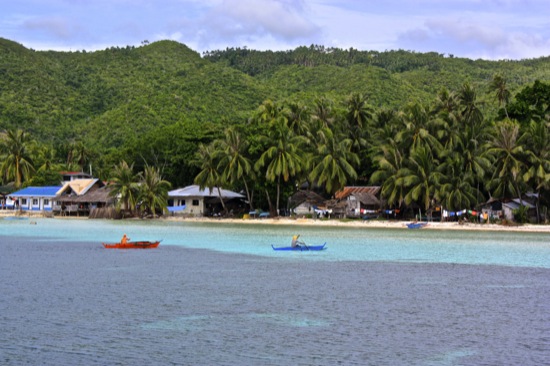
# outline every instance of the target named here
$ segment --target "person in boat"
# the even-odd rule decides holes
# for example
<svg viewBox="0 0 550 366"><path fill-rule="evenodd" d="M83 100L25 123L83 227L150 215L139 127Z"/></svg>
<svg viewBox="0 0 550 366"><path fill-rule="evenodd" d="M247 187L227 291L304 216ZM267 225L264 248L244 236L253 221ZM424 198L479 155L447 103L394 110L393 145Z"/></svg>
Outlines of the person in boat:
<svg viewBox="0 0 550 366"><path fill-rule="evenodd" d="M295 235L292 237L291 246L292 247L294 248L304 244L302 241L298 240L300 236L301 235Z"/></svg>
<svg viewBox="0 0 550 366"><path fill-rule="evenodd" d="M126 234L124 234L121 240L121 244L126 244L130 239L128 238Z"/></svg>

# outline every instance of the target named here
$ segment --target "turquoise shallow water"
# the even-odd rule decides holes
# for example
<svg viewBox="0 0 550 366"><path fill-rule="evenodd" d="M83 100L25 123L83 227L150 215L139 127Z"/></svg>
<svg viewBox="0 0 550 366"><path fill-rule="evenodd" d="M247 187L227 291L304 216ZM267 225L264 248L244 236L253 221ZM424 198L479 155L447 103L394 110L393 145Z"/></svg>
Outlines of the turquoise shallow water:
<svg viewBox="0 0 550 366"><path fill-rule="evenodd" d="M534 234L357 229L214 224L150 221L111 221L40 219L33 225L29 220L0 220L0 365L327 365L545 365L550 358L550 250L547 235ZM102 241L118 241L124 232L134 239L164 239L160 248L149 250L106 250L101 245ZM269 245L286 245L295 231L310 245L327 241L328 250L321 252L274 252Z"/></svg>
<svg viewBox="0 0 550 366"><path fill-rule="evenodd" d="M413 263L437 263L482 264L529 267L550 268L550 233L535 233L423 230L319 227L303 226L264 225L151 221L123 221L38 219L35 226L27 220L0 220L0 236L32 237L74 242L112 242L120 240L123 233L135 240L162 240L162 245L173 245L235 253L303 260L340 261L383 261ZM317 245L326 242L329 250L319 253L279 253L272 250L270 245L287 246L293 233L299 233L306 244Z"/></svg>

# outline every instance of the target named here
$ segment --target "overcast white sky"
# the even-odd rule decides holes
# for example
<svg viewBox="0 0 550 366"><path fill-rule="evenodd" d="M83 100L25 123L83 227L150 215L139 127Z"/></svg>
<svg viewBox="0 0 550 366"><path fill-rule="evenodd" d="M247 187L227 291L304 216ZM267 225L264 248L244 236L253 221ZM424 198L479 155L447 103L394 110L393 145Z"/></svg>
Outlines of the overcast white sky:
<svg viewBox="0 0 550 366"><path fill-rule="evenodd" d="M97 50L115 46L139 45L145 40L150 42L167 39L176 40L199 52L230 47L247 47L251 49L289 50L298 46L316 44L333 47L380 51L402 49L423 52L435 52L476 59L523 59L550 55L550 0L295 0L0 0L0 36L37 50Z"/></svg>

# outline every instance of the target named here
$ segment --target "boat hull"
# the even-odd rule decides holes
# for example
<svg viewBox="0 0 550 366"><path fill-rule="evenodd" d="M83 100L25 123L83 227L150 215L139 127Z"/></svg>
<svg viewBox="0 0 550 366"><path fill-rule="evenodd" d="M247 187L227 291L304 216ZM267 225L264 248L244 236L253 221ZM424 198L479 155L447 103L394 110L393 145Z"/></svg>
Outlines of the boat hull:
<svg viewBox="0 0 550 366"><path fill-rule="evenodd" d="M161 242L159 241L152 242L148 241L135 241L133 242L128 242L123 244L121 243L102 243L104 247L104 248L111 249L144 249L157 248Z"/></svg>
<svg viewBox="0 0 550 366"><path fill-rule="evenodd" d="M425 227L426 225L427 227L427 223L408 223L407 226L410 229L420 229Z"/></svg>
<svg viewBox="0 0 550 366"><path fill-rule="evenodd" d="M326 247L326 243L324 243L324 244L316 246L312 246L308 245L308 246L303 245L295 247L276 247L272 245L273 250L278 251L319 251L327 249Z"/></svg>

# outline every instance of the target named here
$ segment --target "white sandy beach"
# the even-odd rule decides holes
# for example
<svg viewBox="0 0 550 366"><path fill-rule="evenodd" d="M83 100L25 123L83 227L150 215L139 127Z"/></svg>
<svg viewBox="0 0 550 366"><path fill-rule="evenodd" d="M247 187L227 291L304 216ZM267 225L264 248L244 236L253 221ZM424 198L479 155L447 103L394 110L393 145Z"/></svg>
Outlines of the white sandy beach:
<svg viewBox="0 0 550 366"><path fill-rule="evenodd" d="M361 228L408 229L406 225L409 221L369 220L346 220L332 219L328 220L297 218L298 219L284 217L280 218L250 219L210 218L188 218L168 217L163 220L180 221L237 224L254 224L277 225L291 225L314 226L326 227L331 226ZM493 224L480 224L466 223L460 224L456 222L431 222L422 230L473 230L496 231L510 231L550 233L550 225L537 225L529 224L513 226L508 226Z"/></svg>
<svg viewBox="0 0 550 366"><path fill-rule="evenodd" d="M167 216L158 220L189 222L198 222L228 224L248 224L271 225L287 225L308 226L331 227L346 227L359 228L408 229L406 225L409 221L371 220L312 219L302 218L287 218L289 217L253 219L196 217L195 218ZM531 224L515 225L482 224L450 222L430 222L422 230L472 230L495 231L533 232L542 233L550 233L550 225L537 225ZM30 213L26 212L17 217L26 217L39 218L43 217L41 213L35 212ZM62 217L56 216L48 219L61 220L88 219L87 217ZM0 217L6 217L15 216L14 211L6 210L0 210Z"/></svg>

